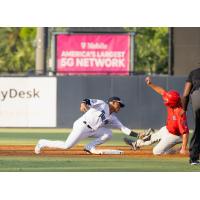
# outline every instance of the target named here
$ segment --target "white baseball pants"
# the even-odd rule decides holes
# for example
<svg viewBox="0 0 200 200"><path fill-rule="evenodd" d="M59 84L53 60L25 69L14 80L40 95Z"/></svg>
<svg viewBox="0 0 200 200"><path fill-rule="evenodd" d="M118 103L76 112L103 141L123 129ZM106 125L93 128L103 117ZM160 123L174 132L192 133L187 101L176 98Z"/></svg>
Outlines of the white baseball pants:
<svg viewBox="0 0 200 200"><path fill-rule="evenodd" d="M40 149L41 148L47 147L52 148L68 149L72 148L75 145L81 140L89 137L93 137L96 138L95 140L85 146L85 150L86 149L90 151L91 149L95 149L96 146L104 143L112 137L112 131L109 129L102 127L98 129L95 131L87 127L87 125L83 123L83 119L80 118L74 122L73 127L73 128L66 141L52 141L44 139L41 139L39 142Z"/></svg>
<svg viewBox="0 0 200 200"><path fill-rule="evenodd" d="M182 141L182 137L180 136L174 135L169 132L166 127L167 126L165 126L160 129L160 130L153 134L152 135L150 140L149 141L145 141L139 140L138 141L137 145L140 147L150 145L156 142L160 142L153 148L153 154L156 155L171 153L173 153L172 147L173 147L177 144L181 143Z"/></svg>

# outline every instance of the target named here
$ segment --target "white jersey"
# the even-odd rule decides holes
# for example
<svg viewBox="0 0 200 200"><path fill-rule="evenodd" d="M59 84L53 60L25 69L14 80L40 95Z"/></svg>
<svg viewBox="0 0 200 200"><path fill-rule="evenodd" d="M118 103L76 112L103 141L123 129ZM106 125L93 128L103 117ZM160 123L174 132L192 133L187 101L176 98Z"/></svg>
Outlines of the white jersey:
<svg viewBox="0 0 200 200"><path fill-rule="evenodd" d="M111 114L110 115L109 105L103 101L101 100L93 99L89 99L90 101L90 105L87 105L91 108L80 118L84 120L93 130L97 130L100 127L106 127L122 129L120 130L127 135L129 135L131 131L129 128L125 127L113 113Z"/></svg>
<svg viewBox="0 0 200 200"><path fill-rule="evenodd" d="M35 151L36 154L40 153L41 148L47 147L52 148L70 149L80 141L86 138L91 137L96 138L84 147L84 149L88 152L95 154L102 154L102 152L108 152L112 154L112 150L105 150L105 151L96 149L96 146L100 145L104 143L108 140L112 138L112 132L109 128L117 128L121 129L122 132L128 135L131 133L131 130L124 126L118 119L114 114L115 113L110 114L109 108L108 104L101 100L91 99L86 99L82 102L85 102L90 108L87 112L74 122L73 127L73 128L66 141L58 141L60 140L52 141L44 139L40 140L36 146Z"/></svg>

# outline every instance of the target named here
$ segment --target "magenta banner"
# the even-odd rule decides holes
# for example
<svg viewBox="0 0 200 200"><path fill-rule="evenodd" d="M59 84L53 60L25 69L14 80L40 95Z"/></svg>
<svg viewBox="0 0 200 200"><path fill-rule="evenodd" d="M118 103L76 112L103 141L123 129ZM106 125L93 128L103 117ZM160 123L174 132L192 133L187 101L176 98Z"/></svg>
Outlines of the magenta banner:
<svg viewBox="0 0 200 200"><path fill-rule="evenodd" d="M55 37L57 37L56 44L56 67L57 73L64 74L100 74L104 75L108 74L113 75L129 75L130 51L130 34L60 34Z"/></svg>

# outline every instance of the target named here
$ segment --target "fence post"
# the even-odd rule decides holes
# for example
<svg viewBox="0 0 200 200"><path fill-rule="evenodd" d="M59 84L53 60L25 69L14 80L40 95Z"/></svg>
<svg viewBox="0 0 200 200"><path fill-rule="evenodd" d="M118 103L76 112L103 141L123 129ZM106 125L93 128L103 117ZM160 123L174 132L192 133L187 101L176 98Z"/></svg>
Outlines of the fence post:
<svg viewBox="0 0 200 200"><path fill-rule="evenodd" d="M41 75L45 74L46 70L46 43L45 45L46 41L46 33L47 35L46 29L48 28L43 27L39 27L37 28L36 45L36 68L35 72L36 70L36 75Z"/></svg>

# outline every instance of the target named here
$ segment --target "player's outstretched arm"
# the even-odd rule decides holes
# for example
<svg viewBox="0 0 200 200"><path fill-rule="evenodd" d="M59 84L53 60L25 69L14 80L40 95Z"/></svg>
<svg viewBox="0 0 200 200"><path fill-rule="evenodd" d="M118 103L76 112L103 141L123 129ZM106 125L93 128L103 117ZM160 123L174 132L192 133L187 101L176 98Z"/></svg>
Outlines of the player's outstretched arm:
<svg viewBox="0 0 200 200"><path fill-rule="evenodd" d="M112 116L109 126L110 124L111 128L116 128L121 130L124 134L128 136L137 137L138 135L139 134L134 131L128 128L122 124L116 116Z"/></svg>
<svg viewBox="0 0 200 200"><path fill-rule="evenodd" d="M186 154L187 153L187 149L188 137L188 135L190 134L187 133L183 134L182 139L182 146L180 152L182 154Z"/></svg>
<svg viewBox="0 0 200 200"><path fill-rule="evenodd" d="M159 94L162 95L163 95L163 94L165 91L163 88L152 83L152 81L150 77L146 77L145 80L146 84Z"/></svg>

